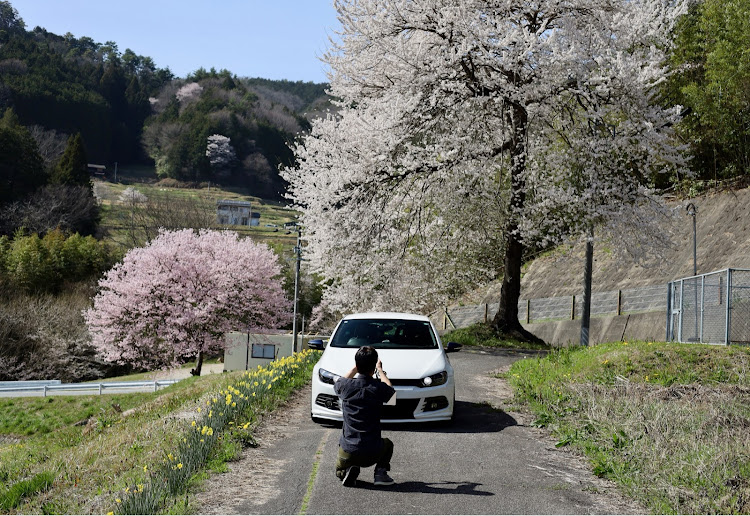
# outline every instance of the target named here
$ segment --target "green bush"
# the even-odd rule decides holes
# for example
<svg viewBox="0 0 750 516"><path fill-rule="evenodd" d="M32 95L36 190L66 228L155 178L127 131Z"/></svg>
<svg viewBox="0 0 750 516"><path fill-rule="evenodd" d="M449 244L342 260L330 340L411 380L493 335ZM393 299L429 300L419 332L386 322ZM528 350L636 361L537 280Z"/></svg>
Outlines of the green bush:
<svg viewBox="0 0 750 516"><path fill-rule="evenodd" d="M65 282L77 282L99 276L115 263L115 255L106 244L98 241L91 236L83 237L77 234L67 237L59 230L48 233L42 238L35 234L28 236L16 235L12 241L0 240L0 270L7 280L19 291L29 293L57 293Z"/></svg>

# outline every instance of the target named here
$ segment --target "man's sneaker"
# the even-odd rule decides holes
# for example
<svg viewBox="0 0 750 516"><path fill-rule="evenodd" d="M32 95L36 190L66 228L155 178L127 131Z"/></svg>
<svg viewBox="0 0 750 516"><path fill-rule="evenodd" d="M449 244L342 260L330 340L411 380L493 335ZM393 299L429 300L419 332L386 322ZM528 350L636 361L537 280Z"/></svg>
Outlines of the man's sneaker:
<svg viewBox="0 0 750 516"><path fill-rule="evenodd" d="M386 470L380 470L376 469L374 476L374 485L379 486L384 486L393 485L394 481L388 474Z"/></svg>
<svg viewBox="0 0 750 516"><path fill-rule="evenodd" d="M347 469L345 474L342 480L342 484L347 487L353 487L356 485L356 481L360 472L360 467L356 466L352 466Z"/></svg>

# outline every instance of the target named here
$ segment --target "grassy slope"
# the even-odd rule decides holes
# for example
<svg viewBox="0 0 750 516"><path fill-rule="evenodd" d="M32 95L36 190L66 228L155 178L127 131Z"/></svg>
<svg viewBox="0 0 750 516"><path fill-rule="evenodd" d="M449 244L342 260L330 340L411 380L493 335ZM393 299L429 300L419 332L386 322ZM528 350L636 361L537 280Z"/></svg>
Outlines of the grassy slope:
<svg viewBox="0 0 750 516"><path fill-rule="evenodd" d="M548 427L559 440L557 446L572 446L587 456L596 474L613 480L656 513L750 513L750 441L747 437L750 421L750 352L748 348L642 342L626 342L555 351L544 358L516 362L506 376L514 388L517 398L536 414L538 426Z"/></svg>
<svg viewBox="0 0 750 516"><path fill-rule="evenodd" d="M285 249L290 249L296 244L296 233L286 234L283 228L283 223L296 220L297 212L285 207L283 203L265 200L232 190L214 186L203 188L173 188L158 186L145 181L151 177L142 177L143 182L136 182L127 184L102 181L107 197L102 204L102 215L101 228L107 231L111 239L117 241L128 240L121 237L125 227L124 222L128 215L127 207L118 201L119 196L127 187L133 187L148 197L151 191L157 190L161 195L168 195L177 199L186 197L194 200L210 212L215 213L216 201L221 199L244 200L252 202L253 210L261 214L259 227L230 226L230 228L257 241L280 246ZM267 223L279 227L266 227Z"/></svg>
<svg viewBox="0 0 750 516"><path fill-rule="evenodd" d="M129 486L133 488L148 482L149 473L164 463L168 455L176 451L192 420L197 419L206 400L217 395L221 390L242 380L242 372L188 378L159 392L96 396L59 396L43 398L0 398L0 487L0 512L9 511L3 504L15 499L13 490L32 489L16 502L12 512L37 513L102 514L117 509L115 502ZM230 424L232 429L257 419L258 414L277 406L297 387L307 382L314 360L295 371L295 380L281 385L275 384L261 405L257 405ZM231 433L219 443L219 448L214 454L229 460L241 449L240 443L252 443L252 436ZM49 489L43 485L48 473L55 479ZM179 507L177 512L185 512L189 507ZM135 409L131 415L122 415L130 409ZM75 424L89 420L87 425Z"/></svg>

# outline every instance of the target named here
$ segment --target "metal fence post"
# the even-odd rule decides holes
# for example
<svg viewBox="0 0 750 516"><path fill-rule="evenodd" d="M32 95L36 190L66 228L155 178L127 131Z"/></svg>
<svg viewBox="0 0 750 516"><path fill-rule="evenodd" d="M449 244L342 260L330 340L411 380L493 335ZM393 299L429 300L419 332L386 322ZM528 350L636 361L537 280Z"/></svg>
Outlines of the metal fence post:
<svg viewBox="0 0 750 516"><path fill-rule="evenodd" d="M102 393L102 383L99 383L98 386L98 393L101 397Z"/></svg>
<svg viewBox="0 0 750 516"><path fill-rule="evenodd" d="M729 345L731 336L730 331L731 318L730 311L731 294L732 286L732 269L727 269L726 307L725 312L725 345Z"/></svg>
<svg viewBox="0 0 750 516"><path fill-rule="evenodd" d="M484 306L484 323L486 324L488 321L488 303L485 303Z"/></svg>
<svg viewBox="0 0 750 516"><path fill-rule="evenodd" d="M672 282L668 282L667 287L667 299L666 303L667 307L666 314L666 341L670 343L673 339L671 328L672 330Z"/></svg>
<svg viewBox="0 0 750 516"><path fill-rule="evenodd" d="M616 315L622 315L622 290L618 290L617 295L617 311Z"/></svg>
<svg viewBox="0 0 750 516"><path fill-rule="evenodd" d="M575 312L576 300L576 296L574 295L572 296L571 307L571 320L575 320Z"/></svg>
<svg viewBox="0 0 750 516"><path fill-rule="evenodd" d="M703 327L704 323L705 301L705 275L701 275L701 289L700 312L700 325L699 342L703 343L704 339L704 332Z"/></svg>
<svg viewBox="0 0 750 516"><path fill-rule="evenodd" d="M684 279L680 281L680 303L678 325L678 342L683 342L682 335L682 328L684 305Z"/></svg>
<svg viewBox="0 0 750 516"><path fill-rule="evenodd" d="M531 300L527 298L526 323L529 324L531 319L530 315L531 311Z"/></svg>

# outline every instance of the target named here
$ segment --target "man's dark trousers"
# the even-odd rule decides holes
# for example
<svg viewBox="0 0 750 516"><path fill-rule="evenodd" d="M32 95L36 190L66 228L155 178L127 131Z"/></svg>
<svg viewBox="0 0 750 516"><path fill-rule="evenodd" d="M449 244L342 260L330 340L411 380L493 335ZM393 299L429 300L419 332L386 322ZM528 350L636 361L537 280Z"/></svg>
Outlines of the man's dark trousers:
<svg viewBox="0 0 750 516"><path fill-rule="evenodd" d="M383 438L381 448L377 454L370 454L348 453L339 446L336 467L336 475L339 479L343 479L348 468L352 466L357 466L363 468L369 467L375 465L377 470L382 469L386 471L390 471L390 461L392 457L394 449L392 441L387 438Z"/></svg>

